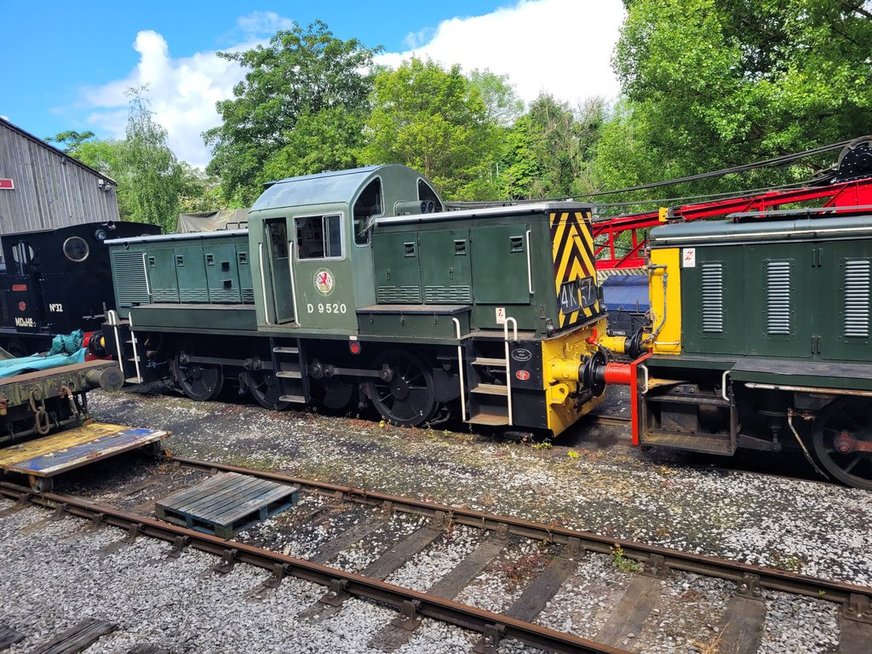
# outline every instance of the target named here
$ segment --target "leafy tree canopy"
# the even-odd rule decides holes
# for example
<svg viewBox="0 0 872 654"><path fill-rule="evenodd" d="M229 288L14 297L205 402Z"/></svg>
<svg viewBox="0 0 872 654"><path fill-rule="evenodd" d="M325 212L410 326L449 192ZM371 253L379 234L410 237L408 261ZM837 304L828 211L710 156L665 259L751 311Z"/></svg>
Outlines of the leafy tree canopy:
<svg viewBox="0 0 872 654"><path fill-rule="evenodd" d="M604 100L593 99L575 111L568 104L557 101L551 95L542 95L531 104L527 113L517 119L506 135L506 150L501 171L502 195L514 199L568 197L591 189L589 172L594 146L599 137L605 113Z"/></svg>
<svg viewBox="0 0 872 654"><path fill-rule="evenodd" d="M259 194L265 181L297 172L315 173L324 169L345 167L356 163L348 154L361 145L360 126L368 109L368 100L372 87L371 69L373 56L380 48L366 48L357 39L343 40L334 37L323 22L316 21L304 29L298 26L274 35L267 46L258 46L248 51L218 53L221 57L236 62L246 70L245 79L234 87L234 98L216 104L223 123L203 134L214 155L207 171L220 176L226 196L249 205Z"/></svg>
<svg viewBox="0 0 872 654"><path fill-rule="evenodd" d="M613 188L681 176L772 157L863 135L872 123L872 67L869 63L872 23L859 0L627 0L628 13L613 61L627 98L606 127L598 150L597 171L604 186ZM817 164L832 160L832 153L804 165L764 171L682 187L685 192L716 191L807 179Z"/></svg>
<svg viewBox="0 0 872 654"><path fill-rule="evenodd" d="M476 199L494 197L495 182L490 172L496 149L494 124L479 91L462 73L458 65L446 71L434 62L414 59L393 70L382 71L376 76L372 111L366 125L367 144L362 153L362 160L371 163L402 163L421 171L433 181L448 198Z"/></svg>

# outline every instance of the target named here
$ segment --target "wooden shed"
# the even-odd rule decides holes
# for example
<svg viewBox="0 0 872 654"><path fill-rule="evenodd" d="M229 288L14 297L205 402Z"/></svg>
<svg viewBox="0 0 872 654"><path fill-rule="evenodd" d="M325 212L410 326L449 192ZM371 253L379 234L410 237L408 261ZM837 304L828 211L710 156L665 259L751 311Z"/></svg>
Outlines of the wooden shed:
<svg viewBox="0 0 872 654"><path fill-rule="evenodd" d="M116 192L117 182L0 117L0 235L19 232L50 229L84 223L119 220Z"/></svg>

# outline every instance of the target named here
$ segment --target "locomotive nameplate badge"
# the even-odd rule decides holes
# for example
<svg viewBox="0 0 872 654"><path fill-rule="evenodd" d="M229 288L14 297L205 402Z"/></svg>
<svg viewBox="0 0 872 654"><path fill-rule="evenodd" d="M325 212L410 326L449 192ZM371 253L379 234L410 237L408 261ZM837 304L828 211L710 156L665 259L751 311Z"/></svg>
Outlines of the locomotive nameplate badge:
<svg viewBox="0 0 872 654"><path fill-rule="evenodd" d="M684 248L682 251L682 268L696 268L696 253L695 248Z"/></svg>
<svg viewBox="0 0 872 654"><path fill-rule="evenodd" d="M333 274L329 269L321 268L315 272L313 279L314 287L321 295L328 296L333 293L335 286L335 279Z"/></svg>

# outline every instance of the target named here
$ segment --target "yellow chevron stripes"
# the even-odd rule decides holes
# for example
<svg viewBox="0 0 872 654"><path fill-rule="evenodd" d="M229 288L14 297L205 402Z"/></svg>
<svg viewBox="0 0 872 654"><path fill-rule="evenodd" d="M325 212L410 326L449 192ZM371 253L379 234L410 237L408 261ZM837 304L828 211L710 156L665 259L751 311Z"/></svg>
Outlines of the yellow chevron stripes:
<svg viewBox="0 0 872 654"><path fill-rule="evenodd" d="M588 319L600 313L600 307L596 295L596 272L593 251L593 240L589 225L589 217L582 211L553 212L549 215L555 280L555 291L560 309L559 320L559 328L573 325L581 319Z"/></svg>

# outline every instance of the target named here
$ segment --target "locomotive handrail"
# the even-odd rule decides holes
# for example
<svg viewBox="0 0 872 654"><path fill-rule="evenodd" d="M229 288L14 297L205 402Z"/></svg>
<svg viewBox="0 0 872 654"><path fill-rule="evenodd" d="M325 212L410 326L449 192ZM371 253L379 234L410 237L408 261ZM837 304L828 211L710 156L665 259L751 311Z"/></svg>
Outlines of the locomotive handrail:
<svg viewBox="0 0 872 654"><path fill-rule="evenodd" d="M297 301L295 287L295 280L293 266L293 251L294 253L293 241L289 240L288 243L288 262L290 281L291 292L294 315L294 321L299 327L300 323L297 305Z"/></svg>
<svg viewBox="0 0 872 654"><path fill-rule="evenodd" d="M531 256L531 252L530 247L532 230L528 229L525 234L526 240L526 248L527 270L528 292L532 295L534 291L533 290Z"/></svg>
<svg viewBox="0 0 872 654"><path fill-rule="evenodd" d="M133 312L131 311L128 317L129 325L129 330L131 337L131 341L133 352L133 357L137 379L137 383L142 383L143 381L141 374L139 362L140 361L137 350L136 344L137 340L133 327ZM119 361L119 365L122 365L122 371L123 369L123 363Z"/></svg>
<svg viewBox="0 0 872 654"><path fill-rule="evenodd" d="M261 287L264 306L264 316L266 325L270 325L272 324L269 319L269 313L268 309L266 289L263 259L264 245L262 242L258 244L259 248L259 269L261 281Z"/></svg>
<svg viewBox="0 0 872 654"><path fill-rule="evenodd" d="M456 335L458 340L457 350L459 371L460 391L462 419L465 423L467 419L466 410L466 400L464 374L465 363L462 352L461 333L461 327L459 319L452 317L451 319L454 323Z"/></svg>
<svg viewBox="0 0 872 654"><path fill-rule="evenodd" d="M142 252L142 259L144 272L144 276L146 287L146 291L150 302L152 298L152 294L150 286L149 279L147 263L147 256L146 252Z"/></svg>
<svg viewBox="0 0 872 654"><path fill-rule="evenodd" d="M119 324L117 312L114 310L107 310L107 319L109 323L113 328L119 365L123 372L124 364L121 346Z"/></svg>
<svg viewBox="0 0 872 654"><path fill-rule="evenodd" d="M721 394L724 400L729 403L730 399L727 394L727 380L730 373L730 369L724 371L722 378Z"/></svg>
<svg viewBox="0 0 872 654"><path fill-rule="evenodd" d="M508 330L510 321L513 327L513 341L517 342L517 321L512 317L506 316L503 323L504 329L505 362L506 374L507 405L508 417L508 421L509 425L513 425L513 409L512 400L511 377L511 369L509 345L509 335Z"/></svg>

